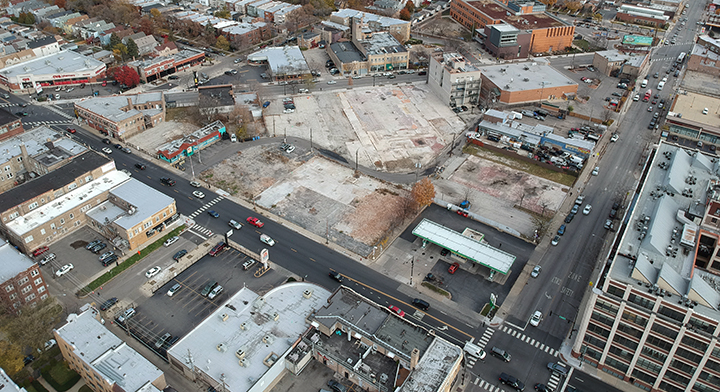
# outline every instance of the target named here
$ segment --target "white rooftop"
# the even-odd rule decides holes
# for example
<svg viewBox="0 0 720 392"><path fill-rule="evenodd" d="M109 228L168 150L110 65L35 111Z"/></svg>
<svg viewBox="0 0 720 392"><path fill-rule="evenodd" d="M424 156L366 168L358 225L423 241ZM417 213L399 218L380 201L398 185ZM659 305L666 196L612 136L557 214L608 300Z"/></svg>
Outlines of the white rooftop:
<svg viewBox="0 0 720 392"><path fill-rule="evenodd" d="M110 190L110 194L134 207L131 213L109 202L101 204L86 213L98 222L104 222L106 217L122 228L129 230L173 203L174 199L135 179L131 178L129 180Z"/></svg>
<svg viewBox="0 0 720 392"><path fill-rule="evenodd" d="M365 23L376 23L381 26L386 27L397 25L407 24L410 22L399 19L392 18L371 13L360 11L353 9L340 9L337 11L332 13L331 16L336 16L342 18L351 18L353 17L362 18Z"/></svg>
<svg viewBox="0 0 720 392"><path fill-rule="evenodd" d="M512 91L540 90L546 88L577 85L577 83L563 74L557 71L543 59L538 59L532 61L517 63L510 63L481 67L482 74L501 90Z"/></svg>
<svg viewBox="0 0 720 392"><path fill-rule="evenodd" d="M34 157L43 153L47 153L51 151L46 143L50 142L55 148L59 148L62 150L54 152L57 159L63 159L78 155L88 150L82 145L63 135L62 133L44 126L38 127L0 142L0 162L5 162L22 154L21 145L24 145L29 156ZM62 156L58 155L58 152L63 152Z"/></svg>
<svg viewBox="0 0 720 392"><path fill-rule="evenodd" d="M125 392L157 392L161 391L150 383L163 376L163 372L111 332L96 319L97 314L95 309L85 305L81 314L70 314L67 319L67 323L54 331L60 338L72 346L74 354L89 364L110 383L114 383Z"/></svg>
<svg viewBox="0 0 720 392"><path fill-rule="evenodd" d="M10 279L12 279L22 272L26 271L33 266L36 262L31 259L27 256L21 253L13 246L3 240L0 240L0 260L3 260L0 264L0 283L3 283Z"/></svg>
<svg viewBox="0 0 720 392"><path fill-rule="evenodd" d="M42 205L26 214L19 217L10 222L6 223L6 227L20 237L24 237L24 234L45 222L56 219L84 203L88 203L88 200L94 198L127 181L130 177L121 171L113 170L106 174L69 192L47 204ZM72 225L71 221L65 224Z"/></svg>
<svg viewBox="0 0 720 392"><path fill-rule="evenodd" d="M289 75L310 73L310 70L302 52L298 46L286 46L282 47L269 47L248 55L247 61L267 61L274 75L281 76L287 74Z"/></svg>
<svg viewBox="0 0 720 392"><path fill-rule="evenodd" d="M196 367L219 383L223 374L227 392L243 392L249 390L270 368L262 362L274 352L275 366L285 367L284 357L293 344L307 329L306 319L314 310L322 307L330 296L330 292L315 284L295 282L276 287L262 297L247 288L242 289L194 329L168 350L168 355L180 360L190 368L188 354L192 355L192 360ZM244 354L244 366L240 365L236 353L240 349ZM303 293L308 290L312 293L310 298L305 298Z"/></svg>
<svg viewBox="0 0 720 392"><path fill-rule="evenodd" d="M33 75L37 76L64 73L78 73L94 71L99 68L105 68L105 64L91 57L85 56L73 51L62 51L60 52L35 58L15 65L7 66L0 71L6 78L16 77L22 75Z"/></svg>
<svg viewBox="0 0 720 392"><path fill-rule="evenodd" d="M641 190L628 221L628 225L609 273L613 279L637 286L637 282L653 285L675 296L673 302L686 295L689 299L698 303L692 310L718 320L720 316L720 276L714 275L694 265L699 234L698 216L702 217L705 212L705 203L711 193L716 194L719 184L720 164L717 159L689 149L682 148L662 142L659 146ZM689 250L686 255L684 248Z"/></svg>
<svg viewBox="0 0 720 392"><path fill-rule="evenodd" d="M120 95L105 97L92 97L76 102L76 105L103 117L111 121L118 122L142 114L152 115L157 113L158 108L154 108L146 110L139 110L132 108L128 110L123 110L120 108L128 108L128 99L134 104L139 104L162 101L163 97L163 92L151 92L149 93Z"/></svg>
<svg viewBox="0 0 720 392"><path fill-rule="evenodd" d="M461 234L437 223L424 218L412 231L413 235L420 237L434 243L462 256L472 261L483 265L500 273L507 274L510 270L516 258L516 256L495 248L487 244L467 236Z"/></svg>
<svg viewBox="0 0 720 392"><path fill-rule="evenodd" d="M434 392L442 389L441 386L447 381L451 371L458 361L463 361L463 356L462 349L442 338L436 337L425 352L415 368L399 390L399 392Z"/></svg>

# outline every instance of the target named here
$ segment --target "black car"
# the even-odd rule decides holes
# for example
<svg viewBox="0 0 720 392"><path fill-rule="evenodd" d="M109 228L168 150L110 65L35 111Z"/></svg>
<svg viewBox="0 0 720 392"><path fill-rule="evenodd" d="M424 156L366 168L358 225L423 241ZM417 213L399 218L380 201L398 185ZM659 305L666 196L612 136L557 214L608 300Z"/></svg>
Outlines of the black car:
<svg viewBox="0 0 720 392"><path fill-rule="evenodd" d="M108 246L104 243L99 243L90 249L92 252L97 254L98 253L102 250L106 248Z"/></svg>
<svg viewBox="0 0 720 392"><path fill-rule="evenodd" d="M27 356L24 359L24 365L26 366L33 362L35 359L33 355L32 354Z"/></svg>
<svg viewBox="0 0 720 392"><path fill-rule="evenodd" d="M182 257L188 253L187 250L184 249L179 251L173 256L173 258L176 262L177 261Z"/></svg>
<svg viewBox="0 0 720 392"><path fill-rule="evenodd" d="M111 144L111 143L110 139L104 138L103 140L102 138L102 142L105 144L109 144L107 145Z"/></svg>
<svg viewBox="0 0 720 392"><path fill-rule="evenodd" d="M329 276L338 282L342 283L343 278L341 274L333 270L332 269L329 273Z"/></svg>
<svg viewBox="0 0 720 392"><path fill-rule="evenodd" d="M445 256L449 254L450 251L448 249L444 248L443 248L440 253L441 256Z"/></svg>
<svg viewBox="0 0 720 392"><path fill-rule="evenodd" d="M175 181L170 178L166 177L161 177L161 183L166 186L173 186L175 185Z"/></svg>
<svg viewBox="0 0 720 392"><path fill-rule="evenodd" d="M516 378L512 376L505 373L501 373L499 377L499 381L503 384L509 385L518 391L523 391L525 387L524 383L523 383Z"/></svg>
<svg viewBox="0 0 720 392"><path fill-rule="evenodd" d="M568 214L564 221L566 223L570 223L574 217L576 215L571 213L569 214Z"/></svg>
<svg viewBox="0 0 720 392"><path fill-rule="evenodd" d="M102 260L101 262L104 267L106 267L117 261L119 257L117 257L119 256L114 254Z"/></svg>
<svg viewBox="0 0 720 392"><path fill-rule="evenodd" d="M118 302L118 298L114 297L112 298L111 298L102 303L100 307L100 310L105 311L111 307Z"/></svg>
<svg viewBox="0 0 720 392"><path fill-rule="evenodd" d="M23 117L28 116L28 113L23 111L19 111L21 112L16 112L15 114L20 117Z"/></svg>
<svg viewBox="0 0 720 392"><path fill-rule="evenodd" d="M172 75L167 78L170 80L175 80L179 79L179 76L175 75Z"/></svg>
<svg viewBox="0 0 720 392"><path fill-rule="evenodd" d="M145 170L146 168L145 164L137 163L136 162L135 167L141 170Z"/></svg>
<svg viewBox="0 0 720 392"><path fill-rule="evenodd" d="M329 380L327 383L328 387L329 387L335 392L347 392L348 390L349 389L345 386L334 380Z"/></svg>
<svg viewBox="0 0 720 392"><path fill-rule="evenodd" d="M118 143L113 146L117 149L121 149L124 147L120 144Z"/></svg>

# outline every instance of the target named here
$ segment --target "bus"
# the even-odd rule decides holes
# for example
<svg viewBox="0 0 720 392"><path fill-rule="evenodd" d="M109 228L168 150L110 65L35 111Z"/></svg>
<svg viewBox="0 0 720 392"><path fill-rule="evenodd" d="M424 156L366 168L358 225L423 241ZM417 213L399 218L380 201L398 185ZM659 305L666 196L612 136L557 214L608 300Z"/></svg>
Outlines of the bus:
<svg viewBox="0 0 720 392"><path fill-rule="evenodd" d="M682 64L684 61L686 57L686 53L685 52L681 52L679 56L676 61L677 64Z"/></svg>

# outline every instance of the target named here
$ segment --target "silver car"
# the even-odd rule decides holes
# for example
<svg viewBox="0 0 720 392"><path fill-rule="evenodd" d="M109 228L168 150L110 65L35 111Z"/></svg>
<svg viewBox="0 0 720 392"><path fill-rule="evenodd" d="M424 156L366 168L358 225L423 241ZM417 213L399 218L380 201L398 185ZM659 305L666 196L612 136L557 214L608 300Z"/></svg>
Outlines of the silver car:
<svg viewBox="0 0 720 392"><path fill-rule="evenodd" d="M531 277L536 278L538 277L540 272L541 272L541 267L540 265L536 265L533 269L531 273Z"/></svg>

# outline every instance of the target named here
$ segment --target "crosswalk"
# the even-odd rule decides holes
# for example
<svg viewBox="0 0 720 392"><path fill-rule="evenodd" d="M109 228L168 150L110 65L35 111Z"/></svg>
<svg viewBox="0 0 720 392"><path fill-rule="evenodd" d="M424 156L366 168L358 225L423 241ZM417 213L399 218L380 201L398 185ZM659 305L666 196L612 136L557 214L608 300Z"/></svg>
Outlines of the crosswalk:
<svg viewBox="0 0 720 392"><path fill-rule="evenodd" d="M551 347L546 345L539 341L526 335L520 331L510 327L503 325L500 329L504 332L524 342L551 355L556 357L559 355L559 351L556 350Z"/></svg>
<svg viewBox="0 0 720 392"><path fill-rule="evenodd" d="M213 235L212 231L198 224L196 224L192 226L187 230L197 235L205 240Z"/></svg>
<svg viewBox="0 0 720 392"><path fill-rule="evenodd" d="M23 124L31 126L52 125L71 124L73 120L51 120L47 121L23 121Z"/></svg>
<svg viewBox="0 0 720 392"><path fill-rule="evenodd" d="M189 215L189 218L194 218L200 214L204 212L214 205L220 201L224 199L224 197L223 196L219 196L214 199L210 201Z"/></svg>
<svg viewBox="0 0 720 392"><path fill-rule="evenodd" d="M554 372L552 372L549 380L547 384L545 385L547 386L549 391L554 391L557 387L561 380L561 378L559 374Z"/></svg>

